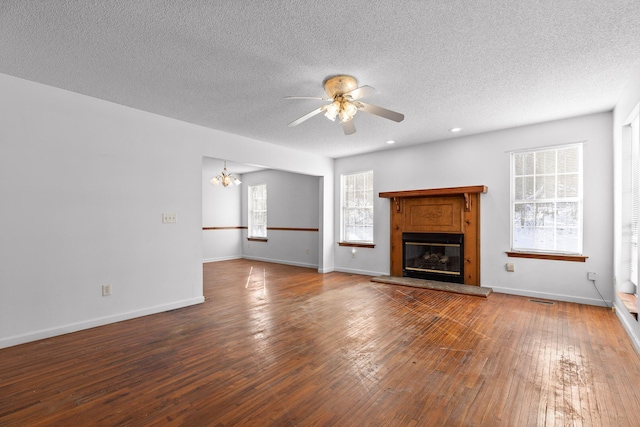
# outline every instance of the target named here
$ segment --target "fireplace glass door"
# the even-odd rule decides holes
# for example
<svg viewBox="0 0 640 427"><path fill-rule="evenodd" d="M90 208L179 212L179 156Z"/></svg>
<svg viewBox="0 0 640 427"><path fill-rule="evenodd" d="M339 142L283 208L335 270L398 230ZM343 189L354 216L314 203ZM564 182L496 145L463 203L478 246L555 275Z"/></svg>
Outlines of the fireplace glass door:
<svg viewBox="0 0 640 427"><path fill-rule="evenodd" d="M464 283L463 268L463 234L432 233L403 233L403 276L457 283Z"/></svg>

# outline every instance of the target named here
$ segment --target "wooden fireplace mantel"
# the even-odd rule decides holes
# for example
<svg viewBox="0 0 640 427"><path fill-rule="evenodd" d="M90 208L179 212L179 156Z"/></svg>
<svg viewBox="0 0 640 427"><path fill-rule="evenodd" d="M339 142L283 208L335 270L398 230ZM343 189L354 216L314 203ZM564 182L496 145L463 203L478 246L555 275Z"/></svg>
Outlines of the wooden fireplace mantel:
<svg viewBox="0 0 640 427"><path fill-rule="evenodd" d="M431 196L454 195L458 195L468 193L487 193L488 189L487 186L481 185L475 186L456 187L444 188L411 190L388 192L383 192L379 193L379 197L383 198L406 197L426 197Z"/></svg>
<svg viewBox="0 0 640 427"><path fill-rule="evenodd" d="M456 187L416 190L412 190L389 192L379 192L379 198L391 198L397 210L402 209L399 200L403 198L430 197L439 196L451 196L462 195L465 200L465 211L469 211L470 207L470 194L487 193L488 189L487 186L481 185L476 186Z"/></svg>
<svg viewBox="0 0 640 427"><path fill-rule="evenodd" d="M471 186L386 192L380 192L378 197L391 199L390 209L391 217L391 246L390 250L391 264L390 272L392 276L402 276L402 233L429 232L442 233L464 233L464 283L470 285L480 285L480 194L488 191L487 185Z"/></svg>

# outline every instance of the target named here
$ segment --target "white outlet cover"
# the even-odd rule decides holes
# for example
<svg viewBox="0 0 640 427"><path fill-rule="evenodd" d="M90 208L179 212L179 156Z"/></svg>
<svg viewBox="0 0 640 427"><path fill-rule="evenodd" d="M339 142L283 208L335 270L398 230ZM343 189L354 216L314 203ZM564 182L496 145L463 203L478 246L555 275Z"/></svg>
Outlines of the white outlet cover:
<svg viewBox="0 0 640 427"><path fill-rule="evenodd" d="M163 213L162 216L162 222L166 224L177 223L177 214L173 213Z"/></svg>

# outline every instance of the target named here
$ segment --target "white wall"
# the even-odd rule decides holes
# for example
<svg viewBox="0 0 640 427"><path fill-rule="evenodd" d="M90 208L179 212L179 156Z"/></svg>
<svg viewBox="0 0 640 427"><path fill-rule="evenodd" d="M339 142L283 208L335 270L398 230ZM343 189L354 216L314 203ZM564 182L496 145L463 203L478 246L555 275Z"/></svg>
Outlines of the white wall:
<svg viewBox="0 0 640 427"><path fill-rule="evenodd" d="M0 116L0 201L0 348L85 328L202 302L203 218L202 199L202 157L222 158L291 171L312 173L332 181L333 160L189 124L58 89L0 74ZM325 242L318 267L331 271L333 267L333 248ZM178 224L161 224L161 213L177 213ZM333 209L332 187L324 190L326 201L322 209ZM324 234L333 232L333 218L324 218L321 227ZM101 297L102 284L112 284L113 296Z"/></svg>
<svg viewBox="0 0 640 427"><path fill-rule="evenodd" d="M199 145L183 140L185 124L72 93L0 75L0 114L3 118L0 134L0 189L2 204L0 227L0 347L131 317L202 302L201 242L199 233L192 227L200 225L200 200L200 164ZM177 213L177 224L162 224L161 213ZM102 284L112 285L112 296L101 297Z"/></svg>
<svg viewBox="0 0 640 427"><path fill-rule="evenodd" d="M334 160L173 120L81 95L0 74L0 113L3 118L0 139L0 347L201 302L204 210L202 157L219 158L312 176L317 193L309 192L308 204L316 207L304 215L285 216L287 224L269 224L275 227L318 227L316 253L309 254L321 272L337 269L375 275L389 272L389 199L377 199L375 207L375 249L357 249L356 258L351 258L351 248L337 248L339 193L339 174L374 169L375 192L485 184L490 191L482 196L481 283L499 291L599 304L599 297L586 277L587 271L596 271L601 292L609 300L613 299L612 119L611 113L598 114L418 146ZM585 216L584 263L506 258L505 251L509 250L509 157L507 151L585 140ZM628 106L640 99L640 83L636 74L616 110L616 121ZM178 214L178 224L161 224L162 212ZM113 296L101 297L101 284L112 284ZM516 265L516 273L507 273L503 265L508 261Z"/></svg>
<svg viewBox="0 0 640 427"><path fill-rule="evenodd" d="M613 273L611 263L613 247L612 171L612 117L610 113L597 114L427 144L351 157L336 160L335 205L339 206L339 175L370 169L374 170L374 192L407 190L479 185L488 185L488 194L481 194L481 284L500 292L541 297L599 305L605 305L587 277L587 271L597 272L599 279L597 283L601 292L610 305L613 297ZM508 258L505 252L510 250L510 223L509 151L560 144L585 140L584 161L585 174L584 185L584 254L590 258L584 263L532 259ZM355 260L351 255L352 247L336 247L336 270L375 275L389 274L389 199L377 199L374 208L375 227L374 240L376 247L372 249L357 248ZM335 209L335 235L339 237L339 211ZM515 273L506 272L505 265L508 261L515 264Z"/></svg>
<svg viewBox="0 0 640 427"><path fill-rule="evenodd" d="M248 226L248 186L267 184L267 203L268 207L267 222L267 227L284 228L319 228L320 202L320 186L318 177L273 170L262 171L244 174L242 188L242 222L243 226ZM320 247L319 233L315 231L273 230L268 230L267 242L247 241L247 229L243 233L243 258L309 267L318 268L319 251Z"/></svg>
<svg viewBox="0 0 640 427"><path fill-rule="evenodd" d="M622 92L613 113L613 144L615 172L614 176L615 184L615 220L614 224L615 248L614 256L615 278L618 286L621 290L628 291L627 283L629 279L629 260L628 242L629 230L630 182L630 146L624 144L623 131L623 126L634 108L640 101L640 62ZM616 296L616 312L633 340L636 347L640 352L640 326L637 320L631 316L620 300Z"/></svg>
<svg viewBox="0 0 640 427"><path fill-rule="evenodd" d="M216 186L210 183L210 179L220 173L224 166L224 161L205 157L202 166L202 227L238 227L242 226L241 211L241 201L242 191L241 187L234 186L224 187L220 185ZM233 259L242 258L242 235L241 229L202 230L203 262L212 262ZM233 174L242 181L242 175Z"/></svg>

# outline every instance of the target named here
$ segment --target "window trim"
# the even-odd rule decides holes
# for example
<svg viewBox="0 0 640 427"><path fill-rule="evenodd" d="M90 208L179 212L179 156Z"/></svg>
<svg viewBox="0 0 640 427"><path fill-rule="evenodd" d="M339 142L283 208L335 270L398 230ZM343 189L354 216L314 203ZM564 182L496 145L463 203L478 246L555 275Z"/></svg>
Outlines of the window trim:
<svg viewBox="0 0 640 427"><path fill-rule="evenodd" d="M336 243L340 246L349 247L371 248L375 248L375 244L373 243L367 243L347 242L340 241Z"/></svg>
<svg viewBox="0 0 640 427"><path fill-rule="evenodd" d="M256 241L267 241L268 225L268 210L267 183L252 185L248 186L248 202L247 233L248 239L256 239ZM254 211L253 206L254 200L253 193L253 189L257 187L264 187L265 199L265 220L266 220L264 225L265 229L265 236L251 234L254 230L252 222L253 222L253 213Z"/></svg>
<svg viewBox="0 0 640 427"><path fill-rule="evenodd" d="M640 179L640 102L634 106L634 107L629 115L622 125L622 131L623 137L628 141L631 158L631 164L630 177L631 181L629 199L631 214L629 221L630 232L627 236L623 236L623 241L628 237L628 244L626 249L629 251L629 261L628 266L629 282L634 286L636 296L638 292L640 279L640 262L638 259L640 252L639 244L640 245Z"/></svg>
<svg viewBox="0 0 640 427"><path fill-rule="evenodd" d="M575 255L563 254L540 252L534 252L512 251L507 251L506 253L508 257L525 258L538 259L555 260L577 262L586 262L588 256L582 255Z"/></svg>
<svg viewBox="0 0 640 427"><path fill-rule="evenodd" d="M347 173L340 175L340 240L337 242L339 246L345 246L358 247L371 248L375 247L374 238L375 227L374 214L374 205L373 201L374 193L374 171L370 169L357 172ZM353 240L347 240L345 237L345 226L344 222L345 216L345 179L348 177L363 174L367 174L371 173L371 196L372 202L371 211L372 223L371 227L372 231L372 241L360 240L361 241Z"/></svg>
<svg viewBox="0 0 640 427"><path fill-rule="evenodd" d="M584 148L587 141L579 141L564 144L552 145L516 150L508 152L510 157L510 251L506 252L509 257L531 258L580 262L584 262L588 257L583 254L584 248ZM535 153L544 151L557 150L571 147L580 147L580 163L579 167L580 181L578 195L576 198L579 204L579 223L578 228L579 232L580 252L557 251L551 250L539 250L532 248L514 248L514 207L516 202L515 195L515 170L514 155L524 153ZM558 201L563 200L556 197L550 200ZM558 175L556 170L554 176Z"/></svg>

